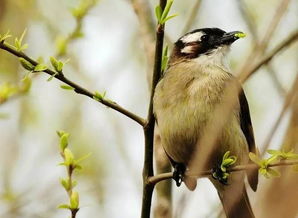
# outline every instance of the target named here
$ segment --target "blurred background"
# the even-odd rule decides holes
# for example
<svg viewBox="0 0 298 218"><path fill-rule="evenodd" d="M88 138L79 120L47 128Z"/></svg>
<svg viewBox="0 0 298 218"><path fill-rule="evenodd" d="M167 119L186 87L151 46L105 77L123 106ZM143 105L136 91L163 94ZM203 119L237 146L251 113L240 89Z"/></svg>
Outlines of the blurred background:
<svg viewBox="0 0 298 218"><path fill-rule="evenodd" d="M142 128L136 123L116 112L85 97L60 88L61 82L54 80L47 82L49 76L44 74L31 75L32 85L28 92L23 91L15 92L10 98L0 101L0 217L11 218L60 218L69 216L69 211L57 209L57 205L67 202L67 196L58 179L65 176L65 169L57 164L61 161L56 130L63 130L70 133L70 149L79 157L91 153L90 157L83 162L83 170L74 175L79 183L76 188L80 194L80 210L77 217L128 218L139 217L141 209L142 177L144 142ZM35 59L42 57L47 64L50 56L54 56L65 61L69 60L64 69L65 76L92 91L107 92L106 96L126 108L142 117L146 116L149 99L149 85L154 47L154 8L158 1L132 0L102 0L98 1L70 0L0 0L0 35L8 31L15 37L19 37L26 28L27 32L23 41L29 45L26 54ZM211 0L187 0L181 1L175 0L171 12L179 15L166 24L166 42L169 46L183 34L192 29L206 27L218 27L226 31L242 30L248 36L234 44L230 56L231 69L236 73L244 66L258 61L292 33L298 30L298 2L294 0ZM278 53L268 65L264 66L245 82L244 87L248 99L257 145L262 152L267 147L276 149L293 147L298 152L298 104L295 81L297 76L298 44L297 42ZM283 169L283 177L278 179L260 179L260 185L257 193L249 193L252 204L257 217L298 217L298 210L296 201L298 176ZM178 188L173 185L172 214L176 218L211 217L220 217L221 208L216 191L207 179L200 179L197 189L193 192L187 191L185 187ZM0 87L20 87L24 85L21 81L26 72L20 65L17 58L0 49ZM86 6L86 14L79 19L73 9L83 8L82 4ZM259 50L254 60L248 59L257 46ZM153 208L158 204L154 193ZM272 137L272 130L276 124L277 128ZM163 217L171 217L165 212Z"/></svg>

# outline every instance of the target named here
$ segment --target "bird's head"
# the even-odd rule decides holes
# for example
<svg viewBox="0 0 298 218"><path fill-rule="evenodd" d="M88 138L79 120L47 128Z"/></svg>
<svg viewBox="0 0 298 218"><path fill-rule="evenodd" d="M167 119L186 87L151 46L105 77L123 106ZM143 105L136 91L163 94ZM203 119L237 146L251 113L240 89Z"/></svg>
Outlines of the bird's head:
<svg viewBox="0 0 298 218"><path fill-rule="evenodd" d="M201 64L221 64L222 60L226 55L229 50L230 45L235 41L240 38L246 37L244 33L239 31L226 32L218 28L203 28L201 29L197 29L185 34L177 40L174 45L173 51L171 57L170 62L174 63L177 61L189 61L194 60Z"/></svg>

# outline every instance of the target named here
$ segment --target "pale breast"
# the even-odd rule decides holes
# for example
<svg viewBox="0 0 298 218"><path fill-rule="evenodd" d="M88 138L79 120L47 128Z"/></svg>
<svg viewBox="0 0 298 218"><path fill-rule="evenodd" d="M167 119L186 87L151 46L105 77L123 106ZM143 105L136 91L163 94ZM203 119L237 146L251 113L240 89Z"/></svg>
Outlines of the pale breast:
<svg viewBox="0 0 298 218"><path fill-rule="evenodd" d="M207 69L201 69L190 67L188 71L183 71L180 69L174 69L161 80L156 89L154 99L154 111L157 118L158 124L160 131L162 143L167 153L174 161L187 164L194 150L197 141L203 131L202 130L212 115L213 110L220 101L220 97L227 82L232 76L219 68Z"/></svg>

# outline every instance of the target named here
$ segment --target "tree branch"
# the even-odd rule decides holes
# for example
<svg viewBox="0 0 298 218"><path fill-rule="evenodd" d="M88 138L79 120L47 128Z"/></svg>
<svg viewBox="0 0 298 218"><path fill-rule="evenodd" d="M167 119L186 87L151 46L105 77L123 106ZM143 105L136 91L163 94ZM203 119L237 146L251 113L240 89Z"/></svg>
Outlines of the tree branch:
<svg viewBox="0 0 298 218"><path fill-rule="evenodd" d="M148 180L149 183L154 185L157 183L167 179L171 179L173 176L173 172L167 172L169 173L164 173L154 176L150 177ZM252 163L253 164L239 165L234 167L230 169L229 168L229 172L234 172L248 170L260 167L256 164ZM268 168L273 167L285 166L296 165L298 164L298 161L280 161L280 162L268 165ZM202 171L196 175L187 173L187 171L185 175L191 177L199 178L211 176L213 172L212 170L205 170L207 171Z"/></svg>
<svg viewBox="0 0 298 218"><path fill-rule="evenodd" d="M189 17L188 17L182 32L181 35L183 35L188 31L189 31L196 19L198 14L198 12L200 8L202 0L196 0L196 1L193 6L190 14Z"/></svg>
<svg viewBox="0 0 298 218"><path fill-rule="evenodd" d="M72 87L76 93L84 95L94 99L95 95L90 91L84 88L65 77L62 73L57 74L56 72L50 69L47 69L43 71L43 72L55 77L55 78ZM97 100L95 101L97 101L113 109L126 116L143 126L145 125L145 120L137 115L127 110L111 100L102 98L103 99ZM27 56L25 53L18 51L8 44L3 41L1 42L0 43L0 49L5 50L13 55L18 57L23 58L30 63L35 66L38 65L38 62Z"/></svg>
<svg viewBox="0 0 298 218"><path fill-rule="evenodd" d="M278 117L273 126L266 139L263 146L262 145L262 150L261 154L264 155L266 150L267 150L273 137L285 114L289 107L292 103L294 99L298 89L298 74L291 89L286 96L282 109Z"/></svg>
<svg viewBox="0 0 298 218"><path fill-rule="evenodd" d="M253 42L253 47L255 47L260 44L260 41L257 32L257 25L254 18L251 14L244 0L235 0L236 4L237 4L241 15L248 28L249 31L252 36ZM276 73L274 68L268 63L266 66L269 73L269 75L276 88L278 92L282 97L285 96L286 92L279 80L278 81L277 73ZM264 51L262 54L263 55Z"/></svg>
<svg viewBox="0 0 298 218"><path fill-rule="evenodd" d="M153 99L155 88L161 76L161 67L163 46L164 36L164 25L159 24L157 25L156 34L155 55L154 62L153 75L152 79L151 88L150 100L147 118L147 123L144 127L145 143L144 157L143 176L143 192L142 207L141 218L150 218L151 205L152 197L154 186L154 184L148 182L148 178L154 175L153 168L153 154L154 132L155 118L153 112ZM160 0L160 6L163 11L168 0Z"/></svg>
<svg viewBox="0 0 298 218"><path fill-rule="evenodd" d="M265 52L274 33L283 15L286 11L287 8L290 1L291 0L280 0L280 4L277 7L275 13L272 18L264 35L257 46L256 44L253 49L244 63L240 68L241 69L237 72L242 72L250 69L258 58Z"/></svg>
<svg viewBox="0 0 298 218"><path fill-rule="evenodd" d="M295 42L298 38L298 31L297 31L290 35L290 36L277 46L267 55L256 64L254 66L247 70L242 72L239 77L239 81L242 83L246 81L250 76L258 70L264 65L270 62L273 57L282 50L291 44Z"/></svg>

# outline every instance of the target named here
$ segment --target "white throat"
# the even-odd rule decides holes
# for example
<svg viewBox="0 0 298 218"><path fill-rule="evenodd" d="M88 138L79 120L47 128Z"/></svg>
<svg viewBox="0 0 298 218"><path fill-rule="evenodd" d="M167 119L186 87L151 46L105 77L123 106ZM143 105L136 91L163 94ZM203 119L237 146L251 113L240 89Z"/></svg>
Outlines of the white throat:
<svg viewBox="0 0 298 218"><path fill-rule="evenodd" d="M230 72L230 68L227 59L227 55L230 49L230 46L221 46L213 50L208 54L204 54L194 59L193 60L203 68L207 67L214 66L218 67L227 72Z"/></svg>

